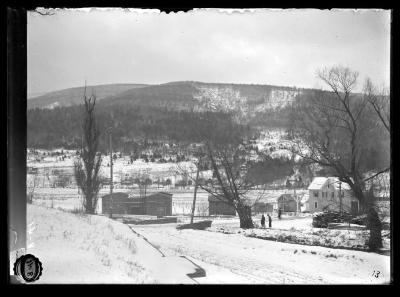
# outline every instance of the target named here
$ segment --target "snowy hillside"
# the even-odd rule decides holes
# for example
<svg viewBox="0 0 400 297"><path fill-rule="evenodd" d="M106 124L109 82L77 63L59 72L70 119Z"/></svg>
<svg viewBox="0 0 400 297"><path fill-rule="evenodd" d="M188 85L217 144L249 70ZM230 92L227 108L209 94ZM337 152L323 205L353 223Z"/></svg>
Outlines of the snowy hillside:
<svg viewBox="0 0 400 297"><path fill-rule="evenodd" d="M228 112L233 111L239 111L243 113L248 112L248 101L247 97L242 96L240 92L229 87L208 87L202 86L197 89L199 90L198 94L194 94L194 98L200 102L203 107L207 110Z"/></svg>
<svg viewBox="0 0 400 297"><path fill-rule="evenodd" d="M195 283L187 274L194 273L194 266L189 262L179 257L165 257L158 251L144 240L136 235L128 226L101 216L85 215L77 215L34 205L28 205L27 214L28 223L33 226L31 237L28 241L28 252L39 258L42 263L43 269L42 276L34 284L75 283L83 284L102 283L126 283L130 284L145 283L173 283L178 284Z"/></svg>
<svg viewBox="0 0 400 297"><path fill-rule="evenodd" d="M301 94L302 92L298 90L285 90L275 89L271 91L271 93L265 98L265 102L257 106L256 105L255 111L264 111L267 109L273 109L280 108L284 107L293 102L296 97L297 96Z"/></svg>
<svg viewBox="0 0 400 297"><path fill-rule="evenodd" d="M258 90L254 93L250 94L246 94L247 92L236 85L218 84L199 84L197 87L198 93L193 95L194 99L198 100L200 104L199 110L206 110L230 112L234 112L242 119L246 117L251 116L256 112L263 112L267 110L274 110L278 108L282 108L287 106L295 100L296 96L300 95L302 92L301 90L278 87L270 87Z"/></svg>

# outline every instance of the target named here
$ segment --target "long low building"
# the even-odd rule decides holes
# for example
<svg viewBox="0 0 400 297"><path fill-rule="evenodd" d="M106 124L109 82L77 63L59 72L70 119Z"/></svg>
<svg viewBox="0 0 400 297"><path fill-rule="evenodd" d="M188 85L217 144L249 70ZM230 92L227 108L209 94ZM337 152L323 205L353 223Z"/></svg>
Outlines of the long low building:
<svg viewBox="0 0 400 297"><path fill-rule="evenodd" d="M142 198L130 198L127 193L121 193L117 192L112 194L112 214L132 214L139 215L166 216L172 216L172 194L164 192L160 192L152 194ZM109 194L102 197L102 213L106 214L110 213L111 198L110 194Z"/></svg>

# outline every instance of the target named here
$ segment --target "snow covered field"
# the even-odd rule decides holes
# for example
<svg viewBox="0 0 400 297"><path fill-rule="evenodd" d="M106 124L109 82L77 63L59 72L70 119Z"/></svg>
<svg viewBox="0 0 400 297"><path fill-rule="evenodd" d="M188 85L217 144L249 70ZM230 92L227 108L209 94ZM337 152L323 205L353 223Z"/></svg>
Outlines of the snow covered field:
<svg viewBox="0 0 400 297"><path fill-rule="evenodd" d="M201 283L247 283L270 284L365 284L388 283L390 279L390 257L371 253L285 243L264 240L246 237L240 234L226 234L215 232L195 230L176 230L176 224L168 224L164 225L151 225L131 226L137 231L142 234L151 242L157 245L166 255L187 255L197 264L206 269L207 277L197 279ZM373 276L374 271L380 271L378 279Z"/></svg>

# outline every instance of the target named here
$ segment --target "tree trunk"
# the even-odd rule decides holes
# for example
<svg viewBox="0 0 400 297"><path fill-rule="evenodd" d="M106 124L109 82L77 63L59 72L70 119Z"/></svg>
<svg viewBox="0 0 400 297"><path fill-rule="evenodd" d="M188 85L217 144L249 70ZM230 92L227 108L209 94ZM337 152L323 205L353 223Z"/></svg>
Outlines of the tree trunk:
<svg viewBox="0 0 400 297"><path fill-rule="evenodd" d="M367 226L370 231L370 235L368 243L369 248L371 251L375 251L378 249L383 247L382 240L381 232L382 230L382 225L377 212L373 206L370 206L367 215Z"/></svg>
<svg viewBox="0 0 400 297"><path fill-rule="evenodd" d="M251 217L251 210L250 206L239 203L236 209L238 213L240 222L240 228L247 229L255 228Z"/></svg>
<svg viewBox="0 0 400 297"><path fill-rule="evenodd" d="M378 249L383 247L381 234L382 228L382 224L380 220L379 216L374 206L374 198L373 193L367 193L366 195L359 189L355 189L354 193L356 197L359 201L363 212L367 214L367 227L370 232L370 236L368 242L368 246L371 251L375 251Z"/></svg>

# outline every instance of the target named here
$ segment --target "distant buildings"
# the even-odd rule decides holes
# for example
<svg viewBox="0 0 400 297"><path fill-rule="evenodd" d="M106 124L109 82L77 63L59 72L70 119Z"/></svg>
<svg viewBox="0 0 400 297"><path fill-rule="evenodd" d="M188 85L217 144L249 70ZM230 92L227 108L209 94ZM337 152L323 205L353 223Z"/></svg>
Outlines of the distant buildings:
<svg viewBox="0 0 400 297"><path fill-rule="evenodd" d="M252 209L253 214L277 212L279 209L283 212L289 213L293 213L297 211L297 203L294 197L294 194L290 193L284 193L276 191L273 195L270 194L268 198L263 201L258 201L253 204ZM299 212L300 210L300 203L299 205Z"/></svg>
<svg viewBox="0 0 400 297"><path fill-rule="evenodd" d="M271 191L265 194L260 200L253 202L251 206L252 214L269 213L276 212L280 209L286 213L295 213L297 210L297 202L292 193L284 193L281 191ZM230 205L228 201L222 198L216 197L210 194L208 198L209 206L209 215L236 215L236 212L233 206ZM299 202L299 213L300 211L300 200Z"/></svg>

